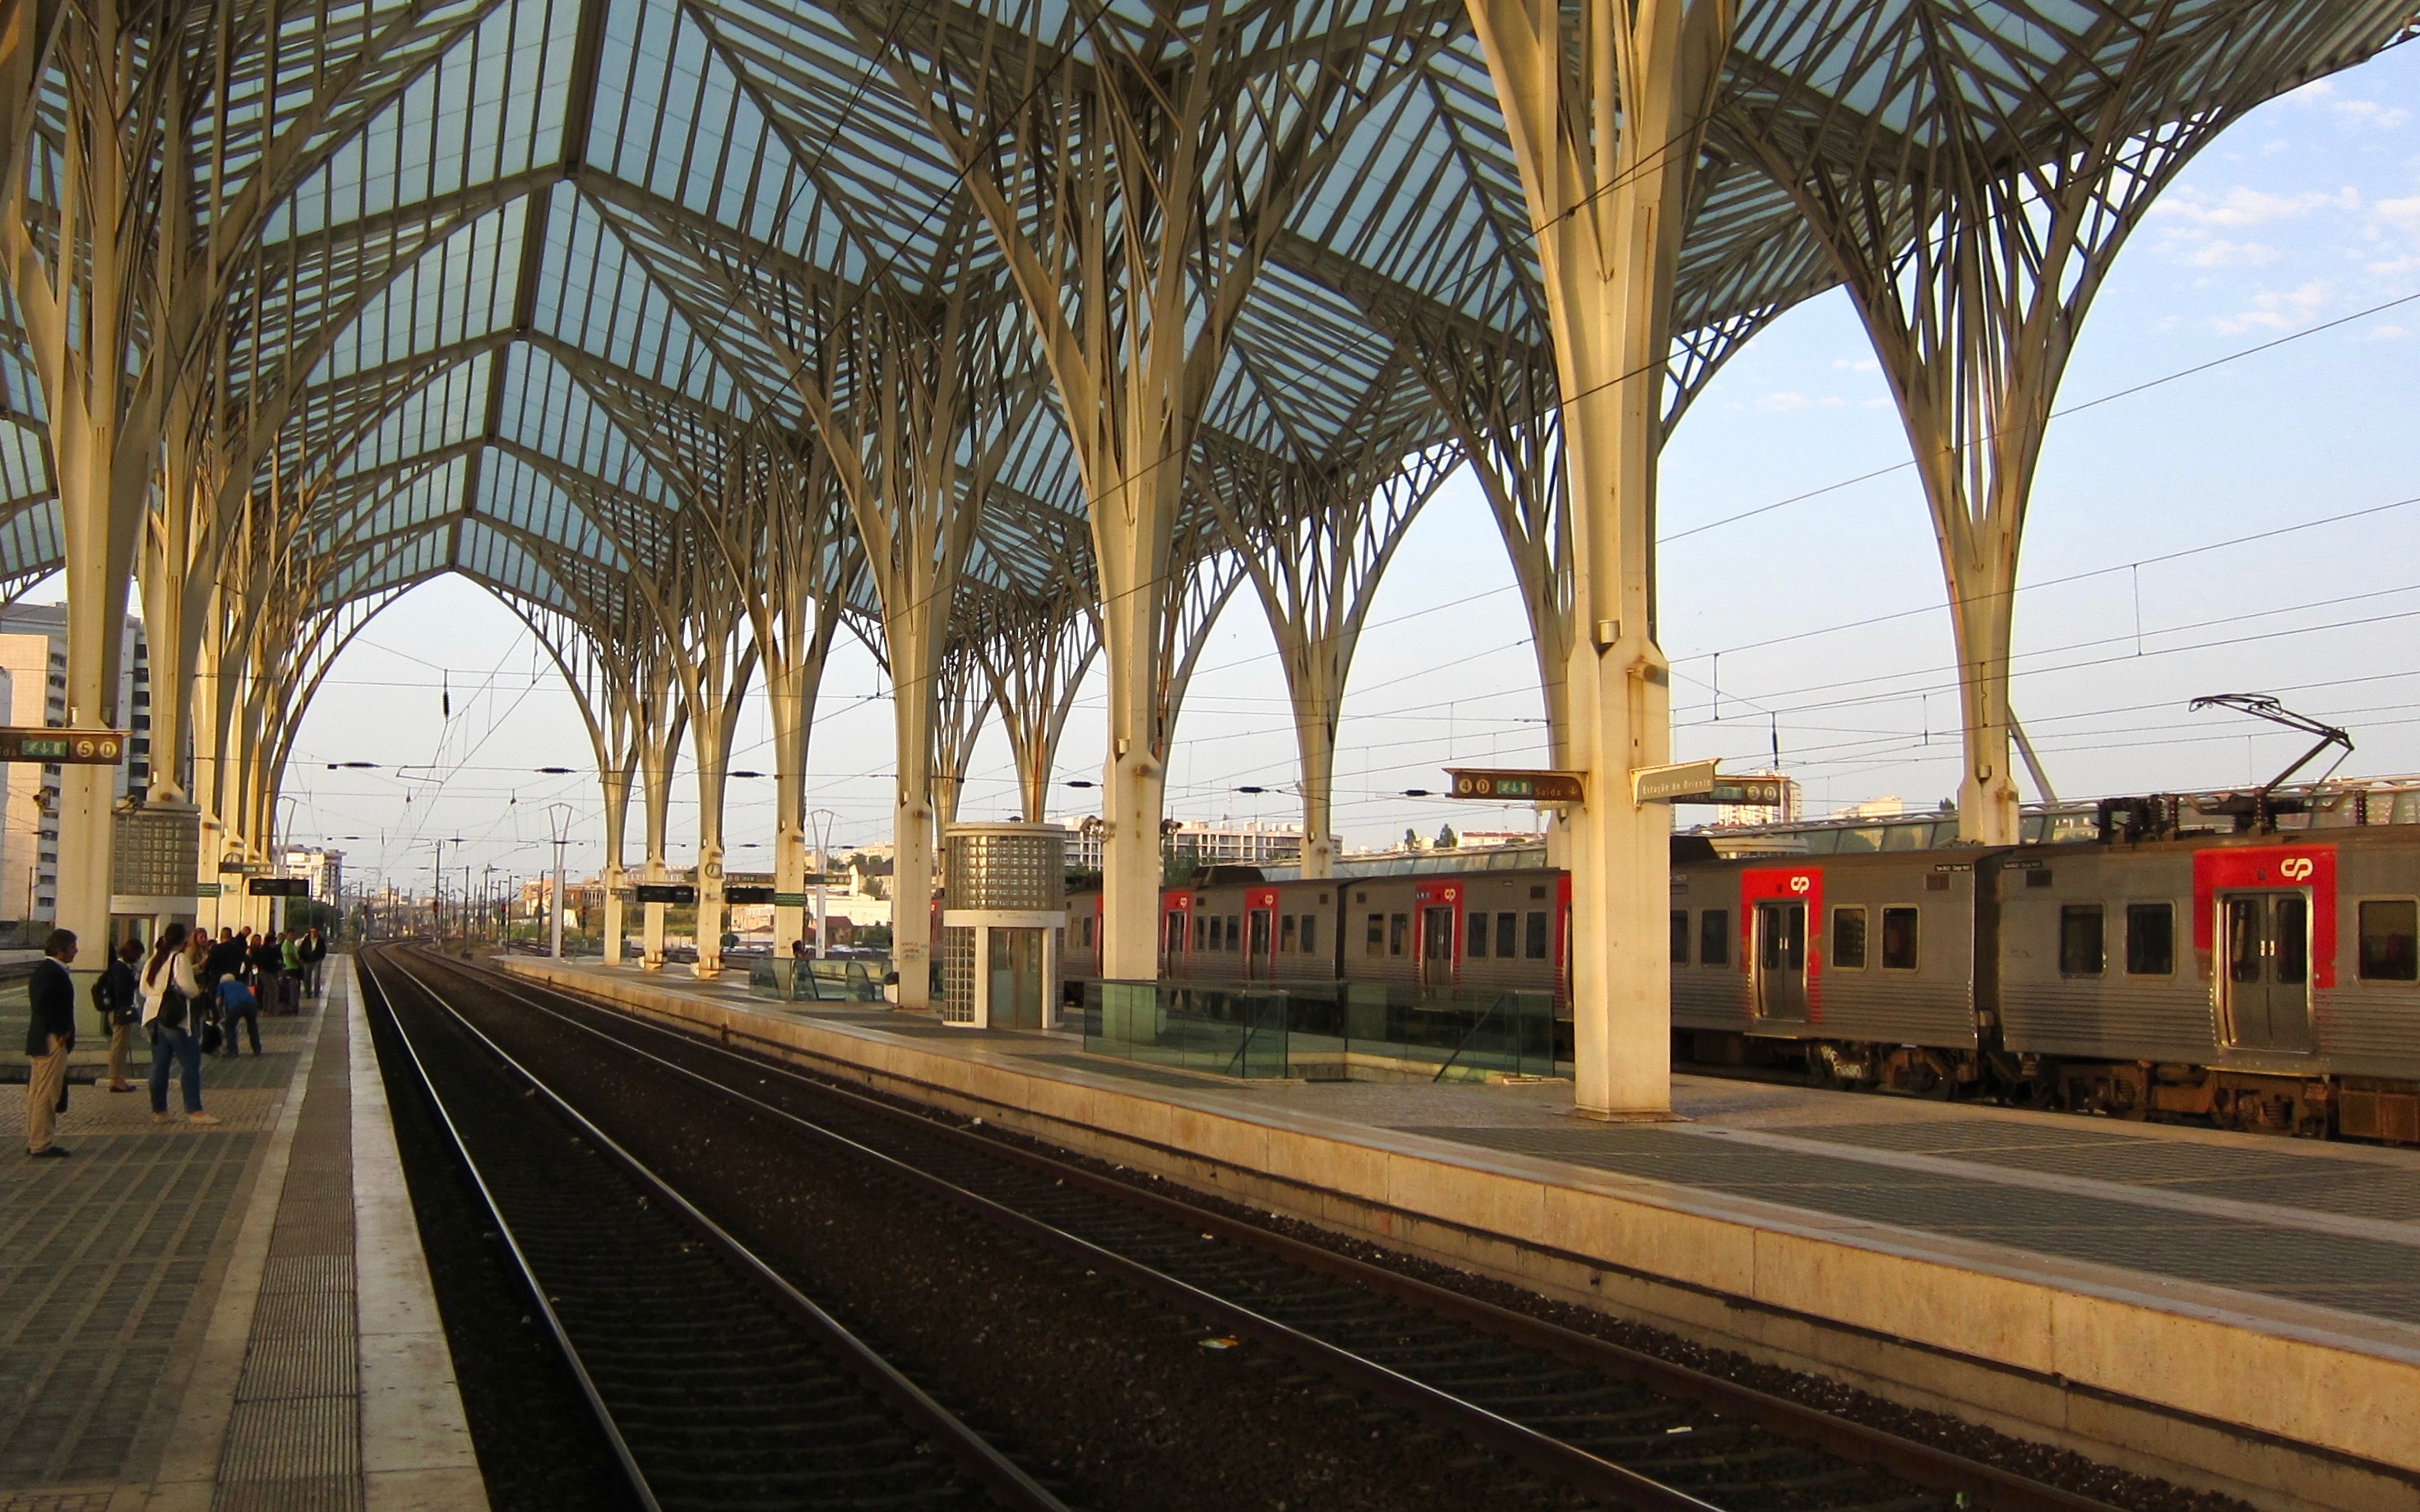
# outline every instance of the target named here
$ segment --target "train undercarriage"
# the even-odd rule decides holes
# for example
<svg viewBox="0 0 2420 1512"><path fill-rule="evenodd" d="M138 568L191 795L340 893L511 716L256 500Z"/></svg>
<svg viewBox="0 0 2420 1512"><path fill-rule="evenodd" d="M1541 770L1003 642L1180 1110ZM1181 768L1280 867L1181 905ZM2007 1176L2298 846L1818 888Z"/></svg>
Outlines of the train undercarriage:
<svg viewBox="0 0 2420 1512"><path fill-rule="evenodd" d="M2132 1120L2198 1125L2250 1133L2420 1146L2420 1084L2378 1078L2264 1074L2167 1062L2071 1059L1988 1051L1863 1041L1779 1038L1724 1031L1685 1030L1675 1033L1675 1069L1793 1081L1825 1088L1998 1104Z"/></svg>

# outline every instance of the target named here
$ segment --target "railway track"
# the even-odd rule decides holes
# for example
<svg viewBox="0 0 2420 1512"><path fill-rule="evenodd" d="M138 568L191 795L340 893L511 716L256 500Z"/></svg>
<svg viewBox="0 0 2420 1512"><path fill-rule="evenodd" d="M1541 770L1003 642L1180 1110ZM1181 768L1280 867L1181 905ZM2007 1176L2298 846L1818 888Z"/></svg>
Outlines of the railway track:
<svg viewBox="0 0 2420 1512"><path fill-rule="evenodd" d="M1945 1512L1974 1507L2016 1512L2108 1512L2105 1504L1420 1281L950 1122L942 1121L692 1035L452 962L426 963L458 995L504 1000L782 1126L833 1153L859 1162L1198 1316L1233 1338L1249 1338L1606 1504L1655 1512Z"/></svg>
<svg viewBox="0 0 2420 1512"><path fill-rule="evenodd" d="M885 1361L458 1013L411 970L374 957L364 961L363 982L372 1011L387 1011L419 1081L475 1185L531 1303L597 1420L637 1504L647 1509L900 1507L1068 1512L1057 1496Z"/></svg>

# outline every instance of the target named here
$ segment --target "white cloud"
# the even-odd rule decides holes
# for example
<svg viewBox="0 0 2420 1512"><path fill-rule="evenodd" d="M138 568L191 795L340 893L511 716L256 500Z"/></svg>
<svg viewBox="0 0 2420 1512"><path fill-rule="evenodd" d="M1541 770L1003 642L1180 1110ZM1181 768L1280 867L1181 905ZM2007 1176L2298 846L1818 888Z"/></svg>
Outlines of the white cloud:
<svg viewBox="0 0 2420 1512"><path fill-rule="evenodd" d="M2359 190L2349 186L2335 192L2312 192L2296 194L2279 194L2238 185L2214 197L2187 185L2172 191L2153 205L2151 214L2180 221L2193 227L2236 229L2297 218L2321 208L2359 209L2363 201Z"/></svg>
<svg viewBox="0 0 2420 1512"><path fill-rule="evenodd" d="M2390 131L2401 127L2409 118L2409 113L2401 107L2383 105L2377 101L2340 95L2336 80L2322 78L2288 94L2286 100L2302 107L2321 111L2336 119L2338 123L2357 130Z"/></svg>
<svg viewBox="0 0 2420 1512"><path fill-rule="evenodd" d="M2222 268L2263 265L2274 261L2278 254L2273 246L2257 242L2240 242L2223 239L2213 239L2197 244L2185 242L2174 249L2189 266L2203 268Z"/></svg>
<svg viewBox="0 0 2420 1512"><path fill-rule="evenodd" d="M2364 339L2370 341L2387 341L2403 339L2411 333L2406 327L2390 324L2375 328L2366 333Z"/></svg>
<svg viewBox="0 0 2420 1512"><path fill-rule="evenodd" d="M1836 359L1832 364L1835 369L1861 373L1879 371L1879 364L1876 359L1869 357L1862 359Z"/></svg>
<svg viewBox="0 0 2420 1512"><path fill-rule="evenodd" d="M2324 281L2312 281L2289 291L2264 291L2254 298L2251 308L2213 321L2216 330L2223 333L2235 334L2257 329L2288 330L2309 324L2326 306L2333 290Z"/></svg>
<svg viewBox="0 0 2420 1512"><path fill-rule="evenodd" d="M1788 412L1810 408L1814 402L1806 395L1795 392L1784 391L1770 393L1756 401L1756 408L1767 412Z"/></svg>
<svg viewBox="0 0 2420 1512"><path fill-rule="evenodd" d="M2420 271L2420 193L2409 197L2378 201L2371 208L2370 239L2387 249L2385 255L2367 263L2370 272L2390 276Z"/></svg>

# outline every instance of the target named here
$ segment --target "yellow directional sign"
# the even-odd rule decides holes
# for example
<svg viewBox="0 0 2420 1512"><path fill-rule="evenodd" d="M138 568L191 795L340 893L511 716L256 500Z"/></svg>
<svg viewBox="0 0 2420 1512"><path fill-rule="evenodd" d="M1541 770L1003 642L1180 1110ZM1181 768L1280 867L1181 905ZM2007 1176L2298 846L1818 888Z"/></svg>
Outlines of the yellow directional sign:
<svg viewBox="0 0 2420 1512"><path fill-rule="evenodd" d="M116 730L0 727L0 763L39 763L48 764L118 764L124 758L127 735Z"/></svg>
<svg viewBox="0 0 2420 1512"><path fill-rule="evenodd" d="M1584 777L1582 773L1550 770L1448 768L1451 780L1451 797L1500 803L1524 802L1544 806L1584 803L1585 795Z"/></svg>
<svg viewBox="0 0 2420 1512"><path fill-rule="evenodd" d="M1718 760L1709 759L1632 770L1633 800L1642 804L1651 802L1777 807L1785 802L1787 779L1777 777L1725 778L1718 773Z"/></svg>

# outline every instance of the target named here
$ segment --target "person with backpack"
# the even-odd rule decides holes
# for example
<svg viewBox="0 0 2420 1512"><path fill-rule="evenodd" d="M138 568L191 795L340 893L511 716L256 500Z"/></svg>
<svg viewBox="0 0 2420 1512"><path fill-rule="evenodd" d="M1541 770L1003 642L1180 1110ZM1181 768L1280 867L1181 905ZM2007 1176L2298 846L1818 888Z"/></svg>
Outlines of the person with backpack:
<svg viewBox="0 0 2420 1512"><path fill-rule="evenodd" d="M78 949L74 933L54 929L44 942L44 959L38 963L27 988L30 1011L26 1046L29 1061L25 1122L29 1158L64 1158L69 1152L53 1142L56 1116L64 1103L67 1059L74 1044L73 983L68 968Z"/></svg>
<svg viewBox="0 0 2420 1512"><path fill-rule="evenodd" d="M145 1003L143 1021L150 1034L153 1053L149 1088L152 1115L157 1124L171 1121L167 1107L167 1086L172 1064L179 1070L183 1103L188 1123L207 1125L220 1120L202 1110L201 1055L194 1028L202 995L188 948L189 926L172 922L155 943L141 978Z"/></svg>
<svg viewBox="0 0 2420 1512"><path fill-rule="evenodd" d="M125 1076L132 1029L139 1006L139 986L134 964L145 954L141 941L131 937L122 941L101 978L93 985L92 997L108 1039L108 1091L115 1093L132 1093L137 1089Z"/></svg>
<svg viewBox="0 0 2420 1512"><path fill-rule="evenodd" d="M225 1038L225 1053L231 1057L240 1055L238 1033L240 1026L248 1031L253 1053L257 1058L262 1053L258 1021L260 1005L256 995L239 979L228 975L220 979L213 992Z"/></svg>

